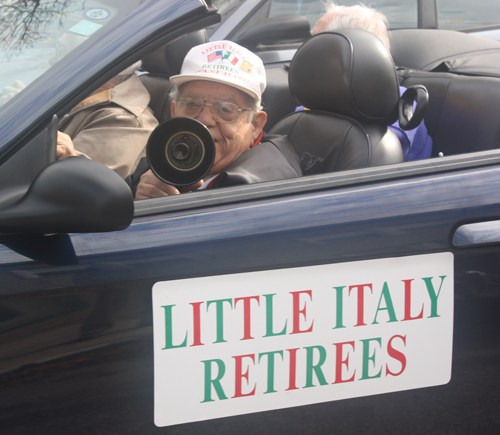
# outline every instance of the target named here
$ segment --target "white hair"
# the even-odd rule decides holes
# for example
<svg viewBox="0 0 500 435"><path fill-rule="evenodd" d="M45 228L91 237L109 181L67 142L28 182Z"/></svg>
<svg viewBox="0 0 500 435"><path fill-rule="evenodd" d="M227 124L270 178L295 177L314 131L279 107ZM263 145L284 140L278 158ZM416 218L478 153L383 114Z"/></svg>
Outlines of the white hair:
<svg viewBox="0 0 500 435"><path fill-rule="evenodd" d="M388 26L389 24L387 17L382 13L361 3L357 5L349 6L336 5L333 1L329 1L325 6L326 11L322 18L319 19L313 27L312 32L313 35L323 32L346 28L356 28L368 31L378 37L390 51L390 46Z"/></svg>

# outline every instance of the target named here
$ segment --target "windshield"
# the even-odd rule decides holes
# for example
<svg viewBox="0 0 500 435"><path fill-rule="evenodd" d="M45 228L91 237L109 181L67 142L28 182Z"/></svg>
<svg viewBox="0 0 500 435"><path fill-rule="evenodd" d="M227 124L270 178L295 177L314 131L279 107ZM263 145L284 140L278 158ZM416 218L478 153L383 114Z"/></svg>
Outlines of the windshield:
<svg viewBox="0 0 500 435"><path fill-rule="evenodd" d="M0 107L21 92L32 82L86 40L112 21L136 7L140 0L111 0L107 1L85 0L8 0L0 2L0 56L2 67L0 71Z"/></svg>

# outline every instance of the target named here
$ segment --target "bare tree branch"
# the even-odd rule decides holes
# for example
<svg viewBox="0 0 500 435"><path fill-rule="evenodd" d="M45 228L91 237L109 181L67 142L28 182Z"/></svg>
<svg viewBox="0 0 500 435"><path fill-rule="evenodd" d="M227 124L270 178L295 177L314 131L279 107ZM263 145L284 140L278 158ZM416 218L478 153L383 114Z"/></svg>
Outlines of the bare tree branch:
<svg viewBox="0 0 500 435"><path fill-rule="evenodd" d="M5 51L12 54L20 51L25 47L30 47L38 40L43 37L45 32L50 24L57 20L62 18L69 7L76 0L56 0L52 1L42 0L5 0L0 2L0 43L3 47Z"/></svg>

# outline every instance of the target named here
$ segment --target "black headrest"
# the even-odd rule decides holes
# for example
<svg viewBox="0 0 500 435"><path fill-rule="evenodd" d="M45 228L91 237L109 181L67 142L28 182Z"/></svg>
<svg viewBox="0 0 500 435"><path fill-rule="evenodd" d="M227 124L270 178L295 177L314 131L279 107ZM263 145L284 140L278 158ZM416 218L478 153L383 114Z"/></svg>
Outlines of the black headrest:
<svg viewBox="0 0 500 435"><path fill-rule="evenodd" d="M150 73L156 73L168 76L168 77L179 74L181 69L184 58L190 49L200 44L208 42L208 37L205 29L193 33L185 36L146 55L142 60L142 70L147 71Z"/></svg>
<svg viewBox="0 0 500 435"><path fill-rule="evenodd" d="M311 37L298 49L291 63L289 74L289 84L291 92L298 102L307 108L326 111L363 121L369 121L389 125L395 120L390 120L400 96L397 74L391 55L383 43L371 33L358 29L343 29L332 32L321 33Z"/></svg>

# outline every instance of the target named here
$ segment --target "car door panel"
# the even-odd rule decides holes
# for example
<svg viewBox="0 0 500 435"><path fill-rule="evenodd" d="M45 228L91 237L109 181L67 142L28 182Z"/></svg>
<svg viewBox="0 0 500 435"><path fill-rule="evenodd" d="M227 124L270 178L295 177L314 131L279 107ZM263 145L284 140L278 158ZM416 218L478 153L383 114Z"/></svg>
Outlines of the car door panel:
<svg viewBox="0 0 500 435"><path fill-rule="evenodd" d="M494 410L499 380L495 371L499 338L496 315L498 302L498 246L494 244L454 249L450 243L458 224L496 219L500 213L500 166L490 166L431 175L362 184L321 191L135 218L130 228L119 232L38 237L38 252L54 249L52 264L21 248L22 242L14 239L0 246L0 305L3 348L0 399L5 405L0 422L14 433L31 433L36 426L38 433L81 433L81 427L93 433L113 433L119 428L145 433L255 432L328 433L334 428L345 433L396 433L418 420L417 432L431 431L460 432L465 428L489 429L497 423ZM159 429L153 425L153 377L151 289L158 281L428 253L453 252L455 256L455 325L452 379L447 385L240 416Z"/></svg>

